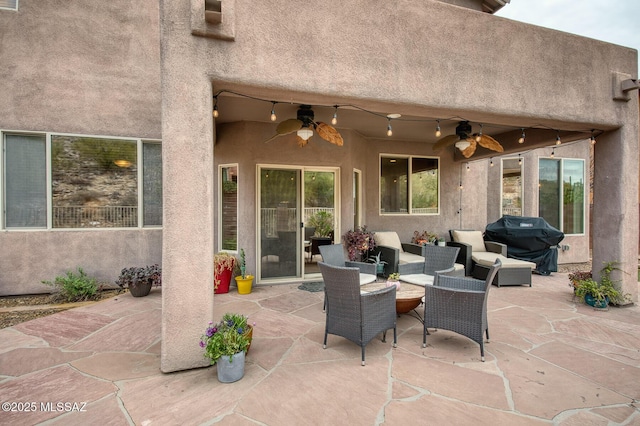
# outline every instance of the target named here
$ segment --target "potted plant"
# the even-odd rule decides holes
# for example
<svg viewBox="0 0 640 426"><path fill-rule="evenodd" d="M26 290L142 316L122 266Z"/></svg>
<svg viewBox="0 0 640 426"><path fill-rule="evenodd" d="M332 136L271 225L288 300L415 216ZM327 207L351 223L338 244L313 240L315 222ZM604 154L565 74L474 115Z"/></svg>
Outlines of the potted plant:
<svg viewBox="0 0 640 426"><path fill-rule="evenodd" d="M318 211L309 218L308 225L310 227L314 227L315 229L314 237L319 238L330 238L334 227L334 221L332 213L325 211Z"/></svg>
<svg viewBox="0 0 640 426"><path fill-rule="evenodd" d="M239 263L240 275L235 277L236 282L238 290L238 294L249 294L251 293L254 276L249 274L248 276L246 273L246 266L245 253L244 249L240 249L240 258Z"/></svg>
<svg viewBox="0 0 640 426"><path fill-rule="evenodd" d="M575 288L575 295L589 305L598 308L606 308L609 303L619 303L625 298L616 287L617 281L611 280L611 273L615 270L620 270L617 266L618 262L605 262L603 267L600 272L600 283L589 277L578 281Z"/></svg>
<svg viewBox="0 0 640 426"><path fill-rule="evenodd" d="M226 313L220 322L216 323L210 322L200 340L200 347L205 348L204 357L209 359L211 365L217 364L217 370L218 380L224 383L234 382L241 379L244 374L244 370L245 356L251 343L253 327L248 324L248 318L241 314Z"/></svg>
<svg viewBox="0 0 640 426"><path fill-rule="evenodd" d="M376 244L373 232L369 231L365 225L348 231L342 236L342 240L347 250L349 259L352 261L359 261L364 258L367 258L366 253L375 248Z"/></svg>
<svg viewBox="0 0 640 426"><path fill-rule="evenodd" d="M226 252L222 251L214 255L214 294L228 293L236 262L236 257Z"/></svg>
<svg viewBox="0 0 640 426"><path fill-rule="evenodd" d="M574 292L579 284L579 282L584 280L591 279L592 277L592 272L590 271L576 271L568 274L569 282L570 280L569 286L573 288Z"/></svg>
<svg viewBox="0 0 640 426"><path fill-rule="evenodd" d="M439 240L438 235L434 233L429 232L425 230L421 233L418 231L414 231L414 234L412 238L412 243L420 245L429 244L436 244Z"/></svg>
<svg viewBox="0 0 640 426"><path fill-rule="evenodd" d="M400 289L400 274L398 273L390 273L388 277L386 282L386 286L389 287L395 285L398 290Z"/></svg>
<svg viewBox="0 0 640 426"><path fill-rule="evenodd" d="M381 260L381 252L378 252L377 254L368 258L368 262L373 263L376 265L376 273L379 275L383 273L384 271L384 265L388 263L387 262L383 260Z"/></svg>
<svg viewBox="0 0 640 426"><path fill-rule="evenodd" d="M120 288L128 288L132 296L137 297L142 297L149 294L152 286L161 286L161 269L158 264L154 264L154 265L142 267L132 267L122 269L119 277L115 282Z"/></svg>
<svg viewBox="0 0 640 426"><path fill-rule="evenodd" d="M438 246L444 246L446 245L445 238L443 237L439 237L438 240Z"/></svg>

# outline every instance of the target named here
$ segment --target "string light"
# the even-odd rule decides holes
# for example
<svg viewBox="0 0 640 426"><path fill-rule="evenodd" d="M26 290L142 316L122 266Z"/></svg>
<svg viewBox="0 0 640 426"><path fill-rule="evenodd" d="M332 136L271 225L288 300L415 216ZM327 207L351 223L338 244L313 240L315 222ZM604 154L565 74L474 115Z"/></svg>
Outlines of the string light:
<svg viewBox="0 0 640 426"><path fill-rule="evenodd" d="M490 167L494 167L493 159L491 156L490 161Z"/></svg>
<svg viewBox="0 0 640 426"><path fill-rule="evenodd" d="M595 145L596 141L594 133L594 131L592 128L591 132L591 136L590 140L592 145Z"/></svg>
<svg viewBox="0 0 640 426"><path fill-rule="evenodd" d="M470 165L467 161L466 167L467 173L470 169Z"/></svg>
<svg viewBox="0 0 640 426"><path fill-rule="evenodd" d="M215 101L213 109L213 117L216 118L219 116L219 113L217 104L218 100L217 96L214 96Z"/></svg>
<svg viewBox="0 0 640 426"><path fill-rule="evenodd" d="M272 106L270 119L273 121L277 120L275 109L275 105L280 102L253 96L229 90L220 90L213 96L215 100L213 111L213 116L217 118L219 114L217 102L220 94L227 93L261 102L271 102ZM337 110L341 107L349 107L362 112L381 117L386 115L351 104L345 104L341 105L336 104L332 105L314 105L317 107L334 108L334 113L330 124L337 125ZM422 122L436 122L435 135L438 139L442 135L441 124L441 119L417 118L410 118L405 121ZM474 136L477 142L481 140L483 133L483 124L478 123L480 127L480 132ZM519 143L525 143L525 128L521 127L521 136L518 140ZM470 121L462 117L456 117L446 118L447 121ZM387 134L391 137L392 133L390 118L384 117L389 119L387 130ZM541 125L536 125L529 128L545 128L554 132L554 129ZM595 131L598 129L592 129L591 143L595 145ZM562 142L559 135L559 131L556 130L557 134L556 143L559 146ZM568 131L575 132L586 132L586 130L574 129ZM495 125L491 125L492 128L498 129L502 127ZM397 116L391 117L391 119L399 118L399 113ZM505 127L504 129L514 129Z"/></svg>
<svg viewBox="0 0 640 426"><path fill-rule="evenodd" d="M555 148L552 149L551 158L554 158L555 154Z"/></svg>
<svg viewBox="0 0 640 426"><path fill-rule="evenodd" d="M522 159L520 154L518 154L518 164L521 165L522 165Z"/></svg>
<svg viewBox="0 0 640 426"><path fill-rule="evenodd" d="M463 188L462 181L460 181L459 185L459 189L462 190Z"/></svg>

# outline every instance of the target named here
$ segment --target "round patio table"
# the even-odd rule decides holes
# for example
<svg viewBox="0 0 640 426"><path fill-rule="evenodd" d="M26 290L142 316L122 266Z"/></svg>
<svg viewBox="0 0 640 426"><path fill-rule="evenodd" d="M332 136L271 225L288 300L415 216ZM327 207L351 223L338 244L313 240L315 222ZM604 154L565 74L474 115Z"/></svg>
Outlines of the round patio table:
<svg viewBox="0 0 640 426"><path fill-rule="evenodd" d="M401 314L408 313L419 306L425 294L425 290L423 286L415 285L401 281L400 287L396 293L396 310L397 314ZM385 288L387 284L384 282L378 282L374 283L361 285L360 289L364 292L371 292Z"/></svg>

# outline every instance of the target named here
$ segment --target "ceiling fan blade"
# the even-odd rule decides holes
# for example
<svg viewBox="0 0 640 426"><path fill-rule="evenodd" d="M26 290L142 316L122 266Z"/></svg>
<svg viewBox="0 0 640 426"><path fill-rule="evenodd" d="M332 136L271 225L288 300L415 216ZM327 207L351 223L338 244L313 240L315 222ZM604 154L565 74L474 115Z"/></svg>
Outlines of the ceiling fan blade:
<svg viewBox="0 0 640 426"><path fill-rule="evenodd" d="M477 147L477 144L474 137L470 137L466 139L470 144L466 149L461 152L464 157L467 158L471 157L475 152Z"/></svg>
<svg viewBox="0 0 640 426"><path fill-rule="evenodd" d="M335 145L339 146L343 146L344 141L342 137L338 131L332 126L322 122L318 122L316 127L316 131L321 138Z"/></svg>
<svg viewBox="0 0 640 426"><path fill-rule="evenodd" d="M305 140L296 134L297 142L298 146L301 148L307 145L309 139Z"/></svg>
<svg viewBox="0 0 640 426"><path fill-rule="evenodd" d="M454 134L453 135L449 135L442 138L436 142L433 146L433 151L435 152L439 151L448 146L451 145L459 140L459 139L458 135Z"/></svg>
<svg viewBox="0 0 640 426"><path fill-rule="evenodd" d="M483 134L480 138L479 145L485 148L498 152L504 152L504 149L501 144L491 137Z"/></svg>
<svg viewBox="0 0 640 426"><path fill-rule="evenodd" d="M278 124L276 128L276 135L273 136L265 141L265 143L269 142L278 137L284 135L289 134L301 129L303 125L303 121L296 119L287 119Z"/></svg>

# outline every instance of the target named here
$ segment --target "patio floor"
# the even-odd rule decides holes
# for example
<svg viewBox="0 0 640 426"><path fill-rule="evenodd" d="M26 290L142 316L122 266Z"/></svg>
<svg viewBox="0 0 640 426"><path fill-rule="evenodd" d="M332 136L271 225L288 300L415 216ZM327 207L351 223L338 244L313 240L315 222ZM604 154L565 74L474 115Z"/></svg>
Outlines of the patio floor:
<svg viewBox="0 0 640 426"><path fill-rule="evenodd" d="M422 349L422 326L416 319L405 314L398 319L398 347L393 350L389 334L386 344L374 339L366 348L366 367L360 365L360 347L339 337L329 336L328 349L322 349L324 324L323 295L297 289L298 285L257 286L251 295L226 294L215 296L216 317L228 311L246 313L256 324L243 380L232 384L219 384L213 367L168 374L160 373L161 292L155 288L148 297L135 299L128 294L0 330L0 403L14 402L19 412L0 411L0 424L81 425L95 423L114 425L220 424L225 425L375 425L379 424L488 425L605 425L609 424L640 425L640 307L634 306L599 311L573 300L566 273L556 273L549 277L533 275L533 287L492 287L489 298L490 343L486 344L486 362L481 362L478 345L463 337L446 331L432 331L427 348Z"/></svg>

